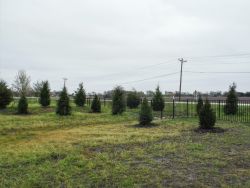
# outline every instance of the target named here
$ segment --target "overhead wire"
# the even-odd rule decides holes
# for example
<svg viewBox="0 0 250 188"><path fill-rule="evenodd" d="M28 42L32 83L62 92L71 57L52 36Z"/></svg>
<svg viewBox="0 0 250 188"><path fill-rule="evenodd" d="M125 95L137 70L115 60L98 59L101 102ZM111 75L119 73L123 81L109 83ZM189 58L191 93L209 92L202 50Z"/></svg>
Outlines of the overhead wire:
<svg viewBox="0 0 250 188"><path fill-rule="evenodd" d="M100 76L101 78L106 77L124 74L126 73L137 72L141 70L142 70L158 66L170 64L174 63L174 59L178 59L173 57L167 61L160 63L150 65L133 69L133 70L128 71L118 72L111 74ZM244 57L245 58L249 56L250 56L250 53L242 53L240 54L231 54L219 55L205 56L187 57L187 58L192 60L193 59L212 58L240 58ZM188 73L210 74L214 73L215 74L249 74L250 72L235 72L217 71L182 71ZM180 72L170 72L172 73L164 74L160 75L138 80L131 81L120 83L121 84L127 84L140 82L154 79L159 78L165 77L177 74ZM217 62L217 64L237 64L237 62ZM248 62L238 62L238 64L250 63L250 61ZM201 64L203 63L199 63L195 62L191 64Z"/></svg>
<svg viewBox="0 0 250 188"><path fill-rule="evenodd" d="M175 60L175 59L179 59L176 57L172 57L168 60L164 62L150 65L136 68L135 66L133 69L133 70L124 71L120 72L116 72L111 74L103 75L99 76L99 78L102 78L112 76L119 75L136 71L144 70L145 69L154 67L162 65L172 64ZM205 56L193 56L187 57L188 59L205 58L214 58L231 57L241 57L250 56L250 53L242 53L240 54L229 54L221 55ZM222 62L218 64L234 64L234 63L227 63ZM238 62L241 63L249 63L247 62ZM191 64L196 64L196 62L195 62ZM236 64L237 64L236 62L235 63Z"/></svg>
<svg viewBox="0 0 250 188"><path fill-rule="evenodd" d="M154 79L159 78L165 77L177 74L180 72L171 72L173 73L164 74L157 76L147 78L138 80L131 81L122 83L119 84L124 85L132 83L140 82Z"/></svg>
<svg viewBox="0 0 250 188"><path fill-rule="evenodd" d="M250 56L250 53L244 53L240 54L232 54L218 55L204 56L199 56L187 57L185 58L193 59L208 58L225 58L230 57L228 58L237 57L243 57Z"/></svg>
<svg viewBox="0 0 250 188"><path fill-rule="evenodd" d="M113 76L119 75L120 77L120 75L129 73L134 72L140 71L145 69L154 67L159 66L165 64L163 65L171 64L175 61L172 60L168 60L170 61L167 61L160 63L150 65L136 68L137 67L133 68L133 70L126 71L116 72L111 74L101 75L97 77L99 78L103 78Z"/></svg>
<svg viewBox="0 0 250 188"><path fill-rule="evenodd" d="M182 72L191 73L197 73L201 74L205 73L203 74L207 73L211 74L209 73L216 74L250 74L250 72L246 71L240 72L236 72L232 71L234 72L220 71L184 71Z"/></svg>

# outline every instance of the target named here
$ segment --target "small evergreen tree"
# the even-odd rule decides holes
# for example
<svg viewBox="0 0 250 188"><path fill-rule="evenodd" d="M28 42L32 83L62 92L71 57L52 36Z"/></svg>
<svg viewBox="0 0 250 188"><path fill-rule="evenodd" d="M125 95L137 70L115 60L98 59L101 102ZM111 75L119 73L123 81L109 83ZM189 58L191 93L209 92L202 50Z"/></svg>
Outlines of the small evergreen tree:
<svg viewBox="0 0 250 188"><path fill-rule="evenodd" d="M99 97L95 94L94 98L91 105L91 111L95 113L100 113L101 111L101 103Z"/></svg>
<svg viewBox="0 0 250 188"><path fill-rule="evenodd" d="M224 110L225 114L230 115L235 115L237 113L238 109L238 98L236 92L236 84L234 83L230 86L229 87L229 91L227 95L226 103L224 107Z"/></svg>
<svg viewBox="0 0 250 188"><path fill-rule="evenodd" d="M127 97L127 106L132 109L135 108L137 108L139 106L140 102L140 98L137 92L135 91L130 91L132 92L128 92Z"/></svg>
<svg viewBox="0 0 250 188"><path fill-rule="evenodd" d="M160 90L159 86L157 86L156 90L153 96L152 103L152 107L154 111L160 111L161 113L161 119L162 117L162 112L165 106L165 104L163 96Z"/></svg>
<svg viewBox="0 0 250 188"><path fill-rule="evenodd" d="M120 86L116 86L118 87L114 88L112 96L112 114L114 115L121 114L125 111L126 107L126 104L125 93L122 87Z"/></svg>
<svg viewBox="0 0 250 188"><path fill-rule="evenodd" d="M22 95L19 100L18 105L18 114L28 114L28 102L26 97L24 96L26 95Z"/></svg>
<svg viewBox="0 0 250 188"><path fill-rule="evenodd" d="M42 105L40 106L46 107L50 105L50 90L48 81L44 81L43 83L42 81L42 86L39 97L39 103Z"/></svg>
<svg viewBox="0 0 250 188"><path fill-rule="evenodd" d="M199 95L198 102L196 107L197 115L199 115L200 111L203 106L203 101L201 95Z"/></svg>
<svg viewBox="0 0 250 188"><path fill-rule="evenodd" d="M61 116L69 115L71 114L71 110L69 96L68 96L66 87L64 85L64 87L61 93L60 94L59 99L57 103L57 107L56 112L58 115L63 115Z"/></svg>
<svg viewBox="0 0 250 188"><path fill-rule="evenodd" d="M75 92L74 101L77 106L82 107L85 105L86 99L86 95L85 91L83 87L83 83L80 83L79 86L78 90Z"/></svg>
<svg viewBox="0 0 250 188"><path fill-rule="evenodd" d="M152 110L150 106L148 105L148 101L146 97L145 97L142 102L141 107L141 109L139 115L139 124L142 125L146 125L150 124L153 119Z"/></svg>
<svg viewBox="0 0 250 188"><path fill-rule="evenodd" d="M212 129L214 127L216 120L216 116L211 107L211 105L207 98L205 102L205 103L202 107L199 113L199 124L201 129Z"/></svg>
<svg viewBox="0 0 250 188"><path fill-rule="evenodd" d="M10 103L13 99L12 91L9 89L5 81L4 80L0 80L0 109L5 109Z"/></svg>

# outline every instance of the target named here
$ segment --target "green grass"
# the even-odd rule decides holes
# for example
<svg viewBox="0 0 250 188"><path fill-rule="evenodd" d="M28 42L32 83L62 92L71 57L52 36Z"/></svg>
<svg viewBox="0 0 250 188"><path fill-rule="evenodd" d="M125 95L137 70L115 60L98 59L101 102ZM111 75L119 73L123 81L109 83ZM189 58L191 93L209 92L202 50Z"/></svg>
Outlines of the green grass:
<svg viewBox="0 0 250 188"><path fill-rule="evenodd" d="M198 133L193 130L199 125L196 119L184 119L178 120L166 119L162 121L156 120L154 126L143 128L137 126L137 110L129 110L121 116L112 116L109 106L103 107L103 113L99 114L88 113L89 107L82 108L73 107L73 115L66 117L55 116L55 102L53 101L51 108L43 109L34 101L30 103L30 114L25 116L15 115L15 105L10 105L10 109L0 112L0 187L172 187L250 187L250 125L241 123L217 122L217 126L224 129L224 133Z"/></svg>

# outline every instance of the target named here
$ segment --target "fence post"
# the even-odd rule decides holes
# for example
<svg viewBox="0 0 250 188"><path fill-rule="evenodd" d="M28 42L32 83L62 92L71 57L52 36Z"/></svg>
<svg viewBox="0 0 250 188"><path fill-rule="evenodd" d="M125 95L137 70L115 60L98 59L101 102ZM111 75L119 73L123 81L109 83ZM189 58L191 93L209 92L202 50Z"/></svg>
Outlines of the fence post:
<svg viewBox="0 0 250 188"><path fill-rule="evenodd" d="M104 100L104 107L106 103L106 101L105 96L103 100Z"/></svg>
<svg viewBox="0 0 250 188"><path fill-rule="evenodd" d="M173 98L173 120L175 117L175 100Z"/></svg>
<svg viewBox="0 0 250 188"><path fill-rule="evenodd" d="M187 98L187 107L186 105L187 109L187 117L189 117L189 100Z"/></svg>
<svg viewBox="0 0 250 188"><path fill-rule="evenodd" d="M221 114L220 105L221 101L219 99L219 120L220 118L220 112Z"/></svg>

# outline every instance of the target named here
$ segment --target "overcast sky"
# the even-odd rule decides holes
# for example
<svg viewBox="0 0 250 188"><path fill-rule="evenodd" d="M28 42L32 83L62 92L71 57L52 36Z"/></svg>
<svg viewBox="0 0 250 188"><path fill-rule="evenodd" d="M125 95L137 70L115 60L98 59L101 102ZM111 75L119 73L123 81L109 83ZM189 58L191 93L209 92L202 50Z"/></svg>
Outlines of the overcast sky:
<svg viewBox="0 0 250 188"><path fill-rule="evenodd" d="M86 90L99 92L111 89L116 85L122 84L126 89L134 88L138 90L154 90L158 83L163 91L176 91L179 87L179 78L180 64L178 58L184 57L187 61L183 67L183 71L214 72L250 72L250 0L244 0L115 0L0 0L0 77L11 84L18 70L26 70L33 81L49 79L52 90L60 90L63 84L63 77L68 78L67 85L71 93L75 90L80 82L84 83ZM183 72L183 91L193 92L194 90L203 91L219 90L226 91L230 83L236 82L240 91L250 91L250 74L198 73Z"/></svg>

